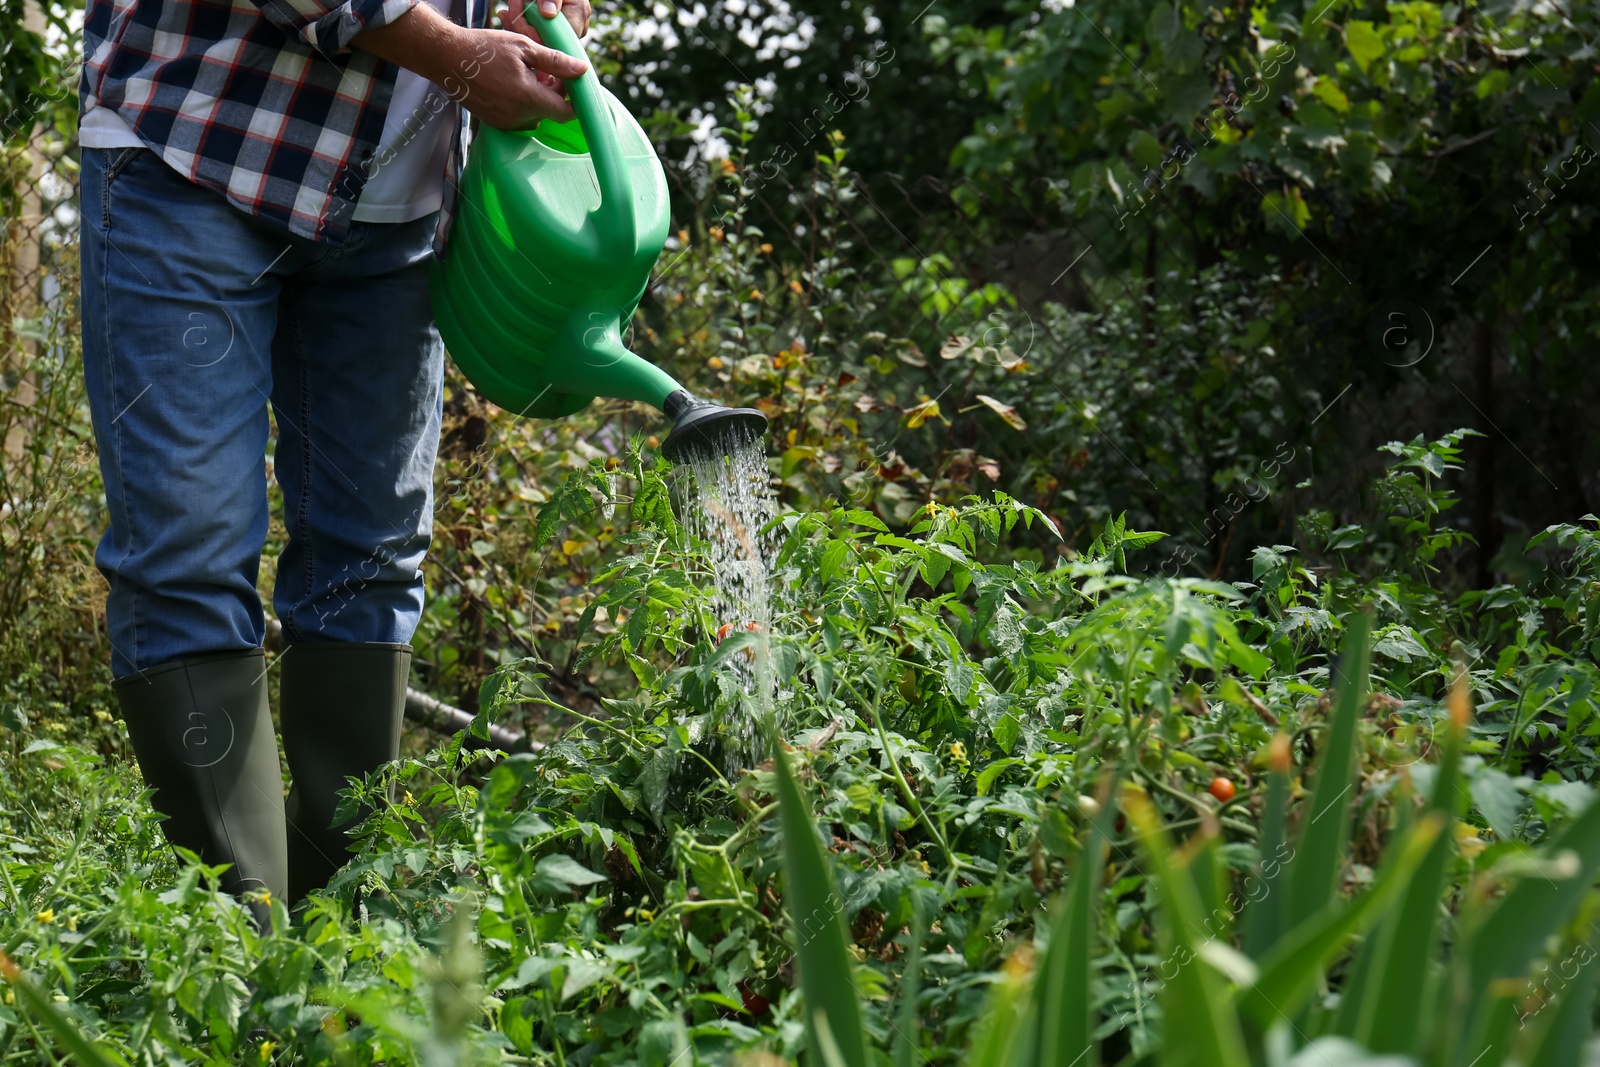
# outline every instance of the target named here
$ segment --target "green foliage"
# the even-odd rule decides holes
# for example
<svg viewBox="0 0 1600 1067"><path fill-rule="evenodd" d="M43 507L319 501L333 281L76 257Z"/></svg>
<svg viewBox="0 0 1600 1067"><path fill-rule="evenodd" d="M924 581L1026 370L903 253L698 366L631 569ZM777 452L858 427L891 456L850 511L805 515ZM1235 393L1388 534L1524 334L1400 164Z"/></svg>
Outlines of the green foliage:
<svg viewBox="0 0 1600 1067"><path fill-rule="evenodd" d="M13 3L0 10L0 147L10 147L29 140L37 130L69 130L75 128L77 113L77 85L83 5L81 0L43 0L36 4ZM17 190L9 181L2 187L5 201L12 204Z"/></svg>
<svg viewBox="0 0 1600 1067"><path fill-rule="evenodd" d="M1350 1044L1350 1021L1389 1020L1377 1030L1377 1050L1408 1054L1407 1063L1506 1062L1516 1045L1544 1059L1558 1042L1571 1049L1587 1024L1559 1014L1548 1030L1513 1035L1502 1023L1510 997L1521 992L1520 982L1496 983L1522 973L1553 931L1574 916L1600 866L1586 842L1600 822L1600 804L1592 803L1514 875L1515 886L1500 899L1480 901L1487 918L1464 922L1458 962L1441 1001L1431 980L1407 982L1410 975L1432 955L1431 916L1440 908L1440 879L1413 877L1431 858L1449 854L1446 817L1453 807L1468 697L1461 679L1430 811L1394 839L1370 886L1351 900L1338 899L1324 874L1363 804L1350 794L1346 745L1333 739L1313 790L1296 813L1302 829L1291 859L1295 901L1305 916L1283 927L1252 958L1232 947L1227 928L1232 909L1205 912L1214 891L1218 843L1214 820L1181 849L1174 848L1161 815L1142 789L1124 791L1121 804L1134 821L1160 893L1166 1040L1158 1062L1212 1067L1277 1062L1301 1048L1324 1058L1337 1048L1348 1063L1362 1055L1359 1044ZM1059 972L1087 968L1091 949L1061 922L1053 934L1045 968L1028 989L1027 955L997 983L967 1062L982 1067L1080 1062L1093 1054L1089 1046L1069 1062L1053 1032L1058 1021L1076 1015L1072 997L1063 1002ZM1366 694L1368 628L1358 623L1347 630L1331 738L1353 740ZM1380 923L1388 933L1365 943L1384 947L1345 976L1338 1002L1362 1007L1335 1016L1308 1003L1354 935ZM832 885L821 852L807 848L786 853L789 879ZM848 966L840 962L822 985L833 1000L851 987ZM1427 901L1421 931L1405 924L1411 899ZM1588 979L1570 993L1580 998L1562 1011L1584 1013L1592 991ZM1093 883L1097 865L1084 858L1074 876L1075 887ZM780 801L801 814L805 806L784 772L790 787ZM849 1010L829 1003L829 1019L848 1018ZM1024 1022L1046 1023L1042 1042ZM809 823L800 819L790 830L811 837ZM1400 1020L1410 1023L1405 1038L1394 1041ZM827 964L820 954L807 962L816 969ZM1370 1026L1356 1026L1356 1035L1373 1035ZM1329 812L1334 829L1318 829Z"/></svg>
<svg viewBox="0 0 1600 1067"><path fill-rule="evenodd" d="M942 170L950 151L972 121L986 109L977 78L938 63L924 30L923 3L880 3L870 7L800 3L756 7L717 0L700 8L681 11L644 2L598 12L607 42L602 70L623 84L631 106L654 114L665 158L703 160L705 130L694 136L702 115L729 125L726 88L732 78L759 87L764 116L759 134L751 143L752 165L779 204L791 180L798 184L830 132L840 130L861 147L864 169L917 175ZM967 9L970 17L981 22L1002 16L1003 4L986 0Z"/></svg>
<svg viewBox="0 0 1600 1067"><path fill-rule="evenodd" d="M1469 425L1519 443L1471 486L1481 583L1500 550L1502 514L1509 542L1588 505L1571 489L1596 460L1587 443L1560 431L1595 403L1581 368L1594 354L1594 290L1571 281L1588 273L1597 215L1584 191L1593 177L1600 95L1589 53L1595 4L1373 2L1335 5L1295 0L1240 6L1150 0L1083 0L1071 5L1011 4L1005 24L937 6L924 22L933 50L953 71L984 80L990 111L974 122L952 156L964 197L1004 241L1042 215L1052 219L1048 297L1120 325L1120 304L1184 305L1186 290L1222 262L1248 277L1235 291L1267 299L1262 333L1238 355L1225 344L1204 349L1224 371L1212 377L1213 406L1246 408L1237 436L1243 464L1230 463L1234 433L1205 434L1221 448L1178 452L1200 476L1173 478L1162 451L1129 447L1110 420L1120 455L1089 466L1097 474L1134 464L1160 486L1151 498L1217 485L1216 499L1173 509L1182 521L1213 513L1239 475L1250 476L1256 418L1301 459L1287 484L1307 478L1313 449L1321 506L1347 503L1366 480L1368 450L1394 427ZM1412 348L1398 368L1362 334L1396 296L1409 301ZM1235 553L1303 509L1273 484L1274 509L1231 509L1245 528ZM1250 350L1261 344L1294 362L1271 403L1255 395ZM1155 375L1182 367L1147 331L1120 354L1145 361ZM1079 362L1049 346L1028 358L1065 388ZM1148 514L1127 503L1138 525L1189 535L1158 503ZM1050 279L1091 247L1100 269ZM1270 419L1286 412L1294 432L1274 431ZM1188 399L1177 389L1159 400L1176 410Z"/></svg>
<svg viewBox="0 0 1600 1067"><path fill-rule="evenodd" d="M466 733L375 775L350 798L372 804L359 855L323 896L261 936L203 867L172 865L130 767L52 742L5 735L4 946L89 1036L134 1063L176 1056L256 1063L290 1051L305 1063L476 1062L500 1057L662 1065L753 1050L847 1064L879 1055L1002 1064L1032 1059L1236 1063L1347 1042L1454 1063L1466 1040L1548 1057L1585 1033L1553 980L1543 1012L1529 997L1543 965L1589 981L1565 962L1582 948L1598 806L1572 777L1590 764L1546 749L1536 778L1486 696L1515 689L1542 706L1545 677L1526 649L1573 649L1587 620L1551 612L1524 638L1480 597L1463 607L1421 583L1413 554L1395 573L1311 575L1286 547L1259 556L1256 586L1126 575L1108 548L1142 536L1112 522L1097 557L1039 563L1004 551L1046 518L1004 494L931 509L902 534L865 508L835 507L784 515L771 634L717 640L702 547L661 509L667 474L630 447L625 466L597 459L550 495L550 543L598 520L624 528L592 593L608 612L580 638L590 669L633 677L632 692L587 712L558 699L548 663L510 658L482 694L480 723L537 708L555 735L545 748L508 757L465 749ZM726 666L739 655L771 656L777 726L789 746L755 767L735 760L754 701ZM56 1047L46 1020L17 1002L0 1014L11 1048ZM1492 640L1460 643L1461 672L1438 635L1478 616ZM1551 578L1553 604L1593 581L1587 556ZM1463 1034L1434 1018L1481 1018L1488 1030ZM1371 696L1364 682L1368 601L1373 639ZM1467 691L1483 702L1480 722L1467 726ZM1238 784L1233 796L1207 791L1218 776ZM1547 538L1586 545L1584 527ZM1407 477L1405 448L1384 477Z"/></svg>
<svg viewBox="0 0 1600 1067"><path fill-rule="evenodd" d="M67 729L60 713L68 707L104 702L108 686L102 672L110 651L98 622L97 600L103 602L103 581L93 568L93 552L100 533L102 488L78 358L76 306L55 309L30 308L31 317L13 322L0 336L14 355L0 366L0 440L5 446L0 468L0 715L12 728L41 715ZM110 739L103 722L86 713L76 728Z"/></svg>

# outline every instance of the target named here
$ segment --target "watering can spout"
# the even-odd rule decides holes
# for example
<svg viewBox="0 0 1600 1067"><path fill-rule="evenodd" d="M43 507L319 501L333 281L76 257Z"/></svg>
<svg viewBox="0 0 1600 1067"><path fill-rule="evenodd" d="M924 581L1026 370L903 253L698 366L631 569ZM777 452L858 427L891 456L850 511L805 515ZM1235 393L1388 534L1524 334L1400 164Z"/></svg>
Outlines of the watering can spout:
<svg viewBox="0 0 1600 1067"><path fill-rule="evenodd" d="M730 408L695 396L660 368L629 351L622 342L616 313L590 312L589 321L594 323L583 332L576 357L569 362L567 381L597 395L647 402L663 411L674 425L662 446L662 453L675 463L727 455L763 437L769 421L758 409Z"/></svg>
<svg viewBox="0 0 1600 1067"><path fill-rule="evenodd" d="M661 410L670 394L683 388L670 374L629 350L621 340L619 316L615 310L590 312L586 319L574 319L577 335L571 338L566 359L557 359L557 364L565 364L561 376L563 389L595 396L646 402Z"/></svg>

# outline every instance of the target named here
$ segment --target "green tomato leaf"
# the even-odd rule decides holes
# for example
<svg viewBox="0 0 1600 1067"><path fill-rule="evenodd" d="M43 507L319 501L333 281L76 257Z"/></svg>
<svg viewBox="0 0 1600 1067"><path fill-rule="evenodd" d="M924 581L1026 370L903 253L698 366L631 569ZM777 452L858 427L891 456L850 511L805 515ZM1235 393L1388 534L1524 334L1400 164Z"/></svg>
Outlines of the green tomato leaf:
<svg viewBox="0 0 1600 1067"><path fill-rule="evenodd" d="M1499 838L1504 841L1514 840L1516 820L1524 804L1523 794L1511 777L1503 772L1489 767L1480 767L1470 777L1469 788L1474 803Z"/></svg>

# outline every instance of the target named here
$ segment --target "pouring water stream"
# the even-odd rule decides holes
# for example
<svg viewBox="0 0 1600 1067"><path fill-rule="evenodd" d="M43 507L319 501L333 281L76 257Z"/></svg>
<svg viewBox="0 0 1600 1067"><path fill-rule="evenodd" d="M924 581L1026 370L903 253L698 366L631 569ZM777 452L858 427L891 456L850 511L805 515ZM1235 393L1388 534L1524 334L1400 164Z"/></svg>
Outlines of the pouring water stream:
<svg viewBox="0 0 1600 1067"><path fill-rule="evenodd" d="M721 640L741 631L754 635L746 651L732 655L726 662L745 701L735 700L720 719L727 768L755 766L767 753L766 730L771 727L776 685L770 647L777 539L766 529L778 511L770 485L763 435L750 430L723 440L718 451L703 449L682 456L690 477L682 519L691 536L708 544L713 586L712 604Z"/></svg>

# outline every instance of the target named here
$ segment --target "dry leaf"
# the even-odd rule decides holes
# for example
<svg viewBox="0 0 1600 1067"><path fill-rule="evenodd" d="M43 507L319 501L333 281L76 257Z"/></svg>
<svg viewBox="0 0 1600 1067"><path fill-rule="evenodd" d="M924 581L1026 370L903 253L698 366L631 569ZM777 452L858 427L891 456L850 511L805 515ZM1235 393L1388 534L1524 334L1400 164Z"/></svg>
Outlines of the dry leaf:
<svg viewBox="0 0 1600 1067"><path fill-rule="evenodd" d="M1009 425L1020 432L1026 430L1027 424L1018 414L1014 406L1005 404L994 398L983 394L978 394L976 398L1002 418Z"/></svg>
<svg viewBox="0 0 1600 1067"><path fill-rule="evenodd" d="M940 357L945 360L952 360L957 358L972 347L973 342L967 337L952 334L941 348Z"/></svg>
<svg viewBox="0 0 1600 1067"><path fill-rule="evenodd" d="M939 417L940 413L940 407L937 400L928 400L909 409L905 409L906 418L905 423L908 428L915 429L921 426L927 419Z"/></svg>

